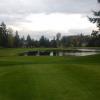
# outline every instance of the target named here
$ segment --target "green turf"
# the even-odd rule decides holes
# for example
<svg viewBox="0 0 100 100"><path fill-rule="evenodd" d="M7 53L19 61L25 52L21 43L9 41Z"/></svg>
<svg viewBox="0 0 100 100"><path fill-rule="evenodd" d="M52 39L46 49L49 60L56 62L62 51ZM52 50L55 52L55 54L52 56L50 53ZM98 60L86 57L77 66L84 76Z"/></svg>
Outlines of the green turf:
<svg viewBox="0 0 100 100"><path fill-rule="evenodd" d="M100 55L89 56L83 57L73 57L69 56L65 57L22 57L15 55L21 52L26 50L28 49L1 49L0 52L0 100L100 100Z"/></svg>

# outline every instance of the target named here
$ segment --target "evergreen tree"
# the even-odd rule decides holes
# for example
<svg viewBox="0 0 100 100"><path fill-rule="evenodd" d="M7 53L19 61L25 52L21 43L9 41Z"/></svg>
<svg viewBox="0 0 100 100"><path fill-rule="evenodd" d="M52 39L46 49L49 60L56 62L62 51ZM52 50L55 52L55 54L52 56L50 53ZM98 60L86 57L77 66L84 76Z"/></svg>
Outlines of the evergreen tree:
<svg viewBox="0 0 100 100"><path fill-rule="evenodd" d="M24 36L20 39L20 47L26 47L26 44Z"/></svg>
<svg viewBox="0 0 100 100"><path fill-rule="evenodd" d="M14 47L18 48L19 46L20 48L20 38L18 34L18 31L16 31L16 34L14 38Z"/></svg>
<svg viewBox="0 0 100 100"><path fill-rule="evenodd" d="M0 24L0 48L2 45L2 28Z"/></svg>
<svg viewBox="0 0 100 100"><path fill-rule="evenodd" d="M97 26L98 30L97 31L93 30L91 35L90 44L93 44L93 46L100 46L100 33L99 35L100 31L100 10L98 11L93 11L93 13L94 17L88 17L90 22L95 23ZM100 3L100 0L98 0L98 3Z"/></svg>
<svg viewBox="0 0 100 100"><path fill-rule="evenodd" d="M39 41L40 47L50 47L50 44L49 39L45 38L47 37L41 36L40 40Z"/></svg>
<svg viewBox="0 0 100 100"><path fill-rule="evenodd" d="M6 26L6 25L3 21L0 26L0 43L1 47L7 47L8 37Z"/></svg>
<svg viewBox="0 0 100 100"><path fill-rule="evenodd" d="M55 48L57 48L57 43L55 38L54 36L53 40L50 41L50 47Z"/></svg>
<svg viewBox="0 0 100 100"><path fill-rule="evenodd" d="M93 14L95 16L90 18L89 16L89 21L96 24L99 31L100 31L100 11L93 11Z"/></svg>
<svg viewBox="0 0 100 100"><path fill-rule="evenodd" d="M8 47L14 47L14 41L13 30L9 28L8 31Z"/></svg>
<svg viewBox="0 0 100 100"><path fill-rule="evenodd" d="M42 35L39 41L40 47L44 47L45 41L45 37L43 36Z"/></svg>
<svg viewBox="0 0 100 100"><path fill-rule="evenodd" d="M32 47L32 40L29 34L27 37L27 41L26 39L27 43L27 47Z"/></svg>
<svg viewBox="0 0 100 100"><path fill-rule="evenodd" d="M98 0L98 3L100 3L100 0Z"/></svg>

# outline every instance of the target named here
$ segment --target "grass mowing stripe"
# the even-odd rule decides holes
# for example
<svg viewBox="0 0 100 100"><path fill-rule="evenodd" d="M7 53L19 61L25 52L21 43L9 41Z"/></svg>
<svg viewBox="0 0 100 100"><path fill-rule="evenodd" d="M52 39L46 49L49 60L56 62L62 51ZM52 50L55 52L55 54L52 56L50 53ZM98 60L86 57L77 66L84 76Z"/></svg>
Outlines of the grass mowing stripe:
<svg viewBox="0 0 100 100"><path fill-rule="evenodd" d="M85 72L83 71L76 68L78 68L77 66L63 65L62 66L57 64L53 65L53 64L51 65L45 64L41 66L41 64L39 65L34 65L34 64L30 66L20 66L12 69L14 72L14 73L12 72L5 77L2 78L4 83L2 84L3 86L1 87L5 87L6 85L6 88L3 88L4 92L4 94L8 94L12 97L13 94L13 99L17 100L18 99L21 100L23 97L26 100L26 97L23 93L27 94L27 97L30 97L30 100L34 99L37 100L41 100L45 99L49 100L53 99L54 100L62 100L66 99L70 100L87 100L89 99L94 100L94 96L96 98L97 94L93 95L91 90L88 89L88 86L83 83L83 81L87 81L86 77L83 76L88 75L83 73ZM9 91L10 91L10 95L7 91L7 87L11 88ZM21 93L21 97L22 95L21 99L20 98L20 93L19 91L23 92ZM21 88L23 90L20 90L20 86ZM94 84L93 82L92 86ZM89 84L91 83L86 83ZM93 74L92 72L91 74ZM81 82L80 80L81 78ZM17 90L16 88L17 86ZM31 97L30 95L31 93ZM14 98L18 98L16 99ZM94 81L95 83L95 80ZM29 88L30 87L32 88ZM27 89L24 89L25 88Z"/></svg>

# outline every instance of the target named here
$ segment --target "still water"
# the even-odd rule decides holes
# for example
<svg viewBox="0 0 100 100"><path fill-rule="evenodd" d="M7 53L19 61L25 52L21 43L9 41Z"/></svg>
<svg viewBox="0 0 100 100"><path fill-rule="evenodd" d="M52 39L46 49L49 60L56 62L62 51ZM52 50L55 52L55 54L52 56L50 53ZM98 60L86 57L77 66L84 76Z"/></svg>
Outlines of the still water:
<svg viewBox="0 0 100 100"><path fill-rule="evenodd" d="M20 56L86 56L91 55L100 54L100 50L92 49L78 49L76 50L72 50L66 51L68 50L60 51L62 50L56 51L51 51L53 50L47 51L31 51L25 52L20 54Z"/></svg>

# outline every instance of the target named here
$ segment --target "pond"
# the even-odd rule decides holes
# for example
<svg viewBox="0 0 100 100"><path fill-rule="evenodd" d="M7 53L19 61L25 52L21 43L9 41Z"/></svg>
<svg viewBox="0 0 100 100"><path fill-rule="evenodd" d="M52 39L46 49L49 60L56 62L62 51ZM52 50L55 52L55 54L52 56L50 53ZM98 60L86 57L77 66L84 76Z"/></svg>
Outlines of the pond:
<svg viewBox="0 0 100 100"><path fill-rule="evenodd" d="M40 51L42 50L38 51L29 51L18 54L21 56L86 56L91 55L100 54L100 50L92 49L79 49L75 50L46 50Z"/></svg>

